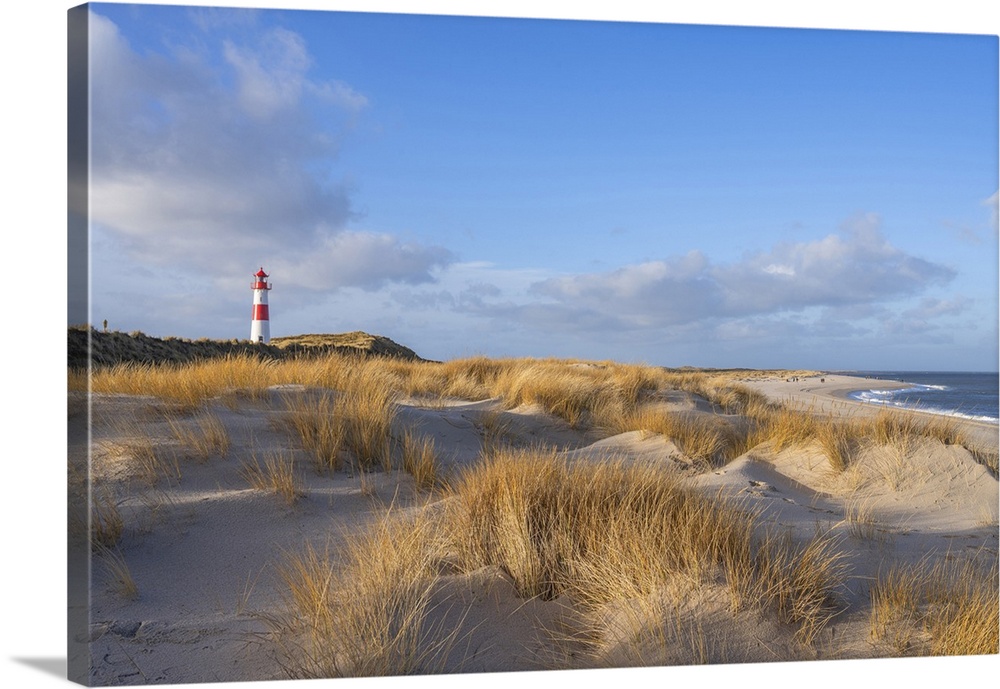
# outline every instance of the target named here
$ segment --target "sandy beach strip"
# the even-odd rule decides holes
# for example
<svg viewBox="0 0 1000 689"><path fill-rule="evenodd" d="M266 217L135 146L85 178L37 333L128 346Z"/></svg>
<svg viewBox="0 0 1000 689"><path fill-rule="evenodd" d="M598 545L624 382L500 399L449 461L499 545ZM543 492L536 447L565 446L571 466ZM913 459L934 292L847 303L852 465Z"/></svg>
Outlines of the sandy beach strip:
<svg viewBox="0 0 1000 689"><path fill-rule="evenodd" d="M887 409L895 412L916 414L922 417L931 417L951 419L962 427L981 447L996 449L1000 443L1000 427L991 423L896 407L863 402L850 397L851 393L867 390L890 390L910 388L912 384L895 380L863 377L838 374L822 374L813 376L745 380L744 384L763 393L773 400L781 402L797 409L844 417L871 416Z"/></svg>

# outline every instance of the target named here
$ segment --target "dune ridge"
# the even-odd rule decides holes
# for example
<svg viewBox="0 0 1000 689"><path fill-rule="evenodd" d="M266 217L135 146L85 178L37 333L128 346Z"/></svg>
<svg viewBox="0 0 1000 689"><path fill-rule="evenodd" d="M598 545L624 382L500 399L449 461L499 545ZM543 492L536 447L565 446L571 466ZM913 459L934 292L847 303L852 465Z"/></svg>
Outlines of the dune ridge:
<svg viewBox="0 0 1000 689"><path fill-rule="evenodd" d="M167 362L182 363L229 356L254 356L266 359L279 360L296 356L319 356L331 353L394 357L410 360L421 359L414 351L384 336L359 331L336 334L316 334L276 337L267 345L238 339L218 340L203 338L195 340L175 337L157 338L138 331L127 333L113 330L106 331L86 326L68 327L67 343L69 368L85 368L89 365L106 366L128 363L158 364Z"/></svg>

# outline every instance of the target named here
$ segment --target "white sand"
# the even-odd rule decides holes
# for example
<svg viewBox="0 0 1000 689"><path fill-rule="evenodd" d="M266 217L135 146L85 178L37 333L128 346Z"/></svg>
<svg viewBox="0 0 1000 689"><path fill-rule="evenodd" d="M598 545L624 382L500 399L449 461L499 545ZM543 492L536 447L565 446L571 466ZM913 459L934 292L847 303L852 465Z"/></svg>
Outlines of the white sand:
<svg viewBox="0 0 1000 689"><path fill-rule="evenodd" d="M748 379L743 382L772 398L800 409L807 409L819 413L831 413L846 416L859 416L877 414L883 407L877 404L865 403L849 398L849 393L856 391L874 389L890 390L911 387L905 383L890 380L865 378L836 374L826 374L807 377L800 377L793 381L782 378L760 379ZM972 436L976 442L984 447L996 447L998 442L998 426L990 423L962 419L962 429ZM911 411L919 416L929 418L936 416L930 413ZM907 413L901 409L892 407L893 411Z"/></svg>
<svg viewBox="0 0 1000 689"><path fill-rule="evenodd" d="M132 415L143 420L144 432L163 445L176 443L166 422L148 411L156 400L100 395L94 398L93 470L97 485L117 495L128 526L119 548L139 589L134 601L120 595L101 557L96 558L89 637L94 684L173 683L283 679L282 658L268 641L262 617L282 610L284 587L274 569L285 553L310 545L335 549L343 533L363 528L392 510L418 508L440 498L417 492L409 475L374 473L365 478L318 474L291 437L271 423L280 404L245 403L234 409L218 404L210 408L226 425L232 444L226 456L202 462L183 460L183 479L149 488L138 480L119 421ZM692 484L741 496L764 511L767 521L803 539L821 530L839 533L852 573L843 596L851 608L863 609L870 579L885 565L945 557L967 558L983 549L997 550L998 483L966 450L927 442L905 457L868 457L863 469L832 478L816 448L800 448L765 457L745 456L714 472L691 477ZM443 575L436 595L468 604L463 624L470 633L469 647L477 650L451 669L479 673L550 668L545 630L557 627L560 613L555 603L519 600L501 572L486 569L467 575ZM881 651L867 640L867 616L848 612L829 626L814 649L803 652L775 622L734 620L709 591L691 612L723 658L742 662L877 657ZM528 406L504 415L512 435L525 445L547 442L582 462L614 455L641 461L684 462L681 452L669 440L636 432L598 440ZM422 408L411 402L400 406L398 421L433 437L446 467L457 468L478 462L482 414L497 407L496 402L450 402ZM273 495L251 489L239 473L241 458L280 450L297 455L306 496L290 507ZM839 397L859 381L829 375L825 381L758 381L752 384L778 400L835 413L868 413L862 405ZM848 512L862 508L872 517L878 535L867 539L849 533ZM707 413L703 401L681 398L670 402L693 413ZM671 649L657 657L665 664L690 662L681 650ZM996 447L996 433L968 424ZM627 657L611 645L607 658ZM71 418L71 429L85 422L79 416ZM87 653L83 642L72 652Z"/></svg>

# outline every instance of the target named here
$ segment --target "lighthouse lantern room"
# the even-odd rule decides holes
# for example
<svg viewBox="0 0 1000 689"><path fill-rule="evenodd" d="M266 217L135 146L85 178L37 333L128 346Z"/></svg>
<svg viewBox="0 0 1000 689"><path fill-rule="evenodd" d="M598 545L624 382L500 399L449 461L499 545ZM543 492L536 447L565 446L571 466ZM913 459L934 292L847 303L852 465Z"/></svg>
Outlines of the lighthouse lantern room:
<svg viewBox="0 0 1000 689"><path fill-rule="evenodd" d="M272 287L265 279L270 276L262 268L254 274L255 280L251 286L253 293L253 306L250 338L253 343L269 344L270 338L268 304L267 293Z"/></svg>

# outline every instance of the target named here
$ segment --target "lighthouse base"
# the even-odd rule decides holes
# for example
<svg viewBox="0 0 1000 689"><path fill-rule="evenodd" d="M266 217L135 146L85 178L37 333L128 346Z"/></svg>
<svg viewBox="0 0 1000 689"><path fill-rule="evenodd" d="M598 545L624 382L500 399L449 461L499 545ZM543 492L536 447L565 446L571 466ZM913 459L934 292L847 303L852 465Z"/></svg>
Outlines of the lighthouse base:
<svg viewBox="0 0 1000 689"><path fill-rule="evenodd" d="M250 340L255 343L267 344L270 342L269 321L253 321L252 324L250 336Z"/></svg>

